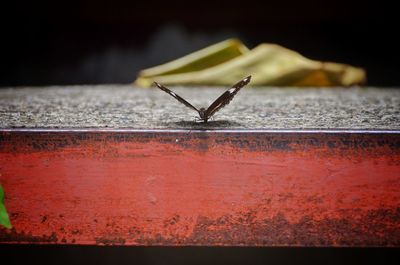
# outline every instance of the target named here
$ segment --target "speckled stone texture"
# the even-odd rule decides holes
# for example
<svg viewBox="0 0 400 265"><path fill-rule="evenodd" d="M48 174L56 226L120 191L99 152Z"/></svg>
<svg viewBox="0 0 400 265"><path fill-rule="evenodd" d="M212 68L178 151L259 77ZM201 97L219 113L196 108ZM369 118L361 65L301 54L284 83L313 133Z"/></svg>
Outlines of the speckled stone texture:
<svg viewBox="0 0 400 265"><path fill-rule="evenodd" d="M400 89L362 88L256 88L246 87L241 90L231 103L216 114L214 120L206 124L193 122L197 114L157 88L136 88L129 85L89 85L85 86L65 86L14 88L0 89L0 128L122 128L145 129L310 129L347 129L400 130ZM202 87L194 88L172 87L170 88L197 107L207 106L228 88Z"/></svg>

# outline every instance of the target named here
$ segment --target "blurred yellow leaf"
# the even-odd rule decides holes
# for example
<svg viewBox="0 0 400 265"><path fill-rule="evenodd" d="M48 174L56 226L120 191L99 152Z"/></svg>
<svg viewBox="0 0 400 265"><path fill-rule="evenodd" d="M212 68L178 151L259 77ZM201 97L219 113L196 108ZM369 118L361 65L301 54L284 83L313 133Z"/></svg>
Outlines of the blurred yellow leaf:
<svg viewBox="0 0 400 265"><path fill-rule="evenodd" d="M306 58L298 53L275 44L261 44L250 51L237 40L229 40L214 45L166 64L141 71L135 83L139 86L148 87L155 81L168 85L215 85L228 86L248 75L252 76L252 86L347 86L365 83L366 75L363 69L344 64L317 61Z"/></svg>
<svg viewBox="0 0 400 265"><path fill-rule="evenodd" d="M218 65L241 55L248 51L248 48L236 39L228 39L228 40L221 42L195 52L185 56L162 65L157 66L143 70L139 74L140 78L135 82L139 85L144 86L150 86L153 82L151 77L183 73L199 71Z"/></svg>

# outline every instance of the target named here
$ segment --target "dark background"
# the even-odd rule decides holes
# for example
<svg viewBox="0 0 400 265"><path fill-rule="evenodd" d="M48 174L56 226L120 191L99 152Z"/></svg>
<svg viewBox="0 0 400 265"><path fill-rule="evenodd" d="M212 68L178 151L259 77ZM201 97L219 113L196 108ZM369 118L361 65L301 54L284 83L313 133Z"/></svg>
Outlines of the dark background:
<svg viewBox="0 0 400 265"><path fill-rule="evenodd" d="M235 265L239 264L248 265L278 265L293 264L300 265L321 264L325 265L362 264L377 264L381 265L390 264L398 264L399 258L399 249L393 248L285 248L281 247L275 248L217 247L119 247L69 246L23 246L4 246L0 245L1 261L8 265L18 264L38 264L42 265L51 264L82 264L86 265L91 264L102 265L134 264L159 265L170 264L174 265L178 264L189 265L206 264L215 265L222 264Z"/></svg>
<svg viewBox="0 0 400 265"><path fill-rule="evenodd" d="M398 9L384 1L306 0L298 1L278 0L272 1L250 0L243 1L225 0L209 0L187 1L167 0L125 1L117 0L107 1L85 0L77 1L55 0L53 1L13 1L7 6L2 2L0 86L118 83L128 83L133 81L139 70L165 62L230 37L240 38L251 48L262 42L276 43L295 50L312 59L341 62L363 67L367 70L369 85L384 86L396 86L400 84L399 64L400 54Z"/></svg>

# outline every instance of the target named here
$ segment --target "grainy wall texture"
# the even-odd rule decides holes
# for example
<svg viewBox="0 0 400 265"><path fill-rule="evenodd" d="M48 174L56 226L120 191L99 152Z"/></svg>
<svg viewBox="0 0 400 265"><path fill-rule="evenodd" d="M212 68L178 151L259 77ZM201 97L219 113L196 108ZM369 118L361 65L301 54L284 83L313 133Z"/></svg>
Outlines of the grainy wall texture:
<svg viewBox="0 0 400 265"><path fill-rule="evenodd" d="M83 86L5 89L0 90L0 128L26 127L31 128L120 128L155 129L292 129L400 129L400 89L361 88L251 88L247 87L242 89L230 104L216 114L215 119L206 125L193 123L194 118L197 114L157 88L141 89L126 85L103 85L99 86ZM223 92L225 88L186 88L178 87L172 89L197 107L207 106Z"/></svg>

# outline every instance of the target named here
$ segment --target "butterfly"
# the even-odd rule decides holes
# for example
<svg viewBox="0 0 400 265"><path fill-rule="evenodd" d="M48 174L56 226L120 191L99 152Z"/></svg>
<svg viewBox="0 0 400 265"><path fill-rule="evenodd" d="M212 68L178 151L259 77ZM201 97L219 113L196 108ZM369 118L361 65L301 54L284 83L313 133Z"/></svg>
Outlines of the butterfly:
<svg viewBox="0 0 400 265"><path fill-rule="evenodd" d="M207 108L202 108L198 109L181 97L169 89L162 85L156 82L154 82L157 87L170 95L186 106L198 112L201 121L205 123L219 110L230 103L230 102L238 92L242 88L250 82L252 76L248 76L234 85L230 89L225 92L219 97Z"/></svg>

